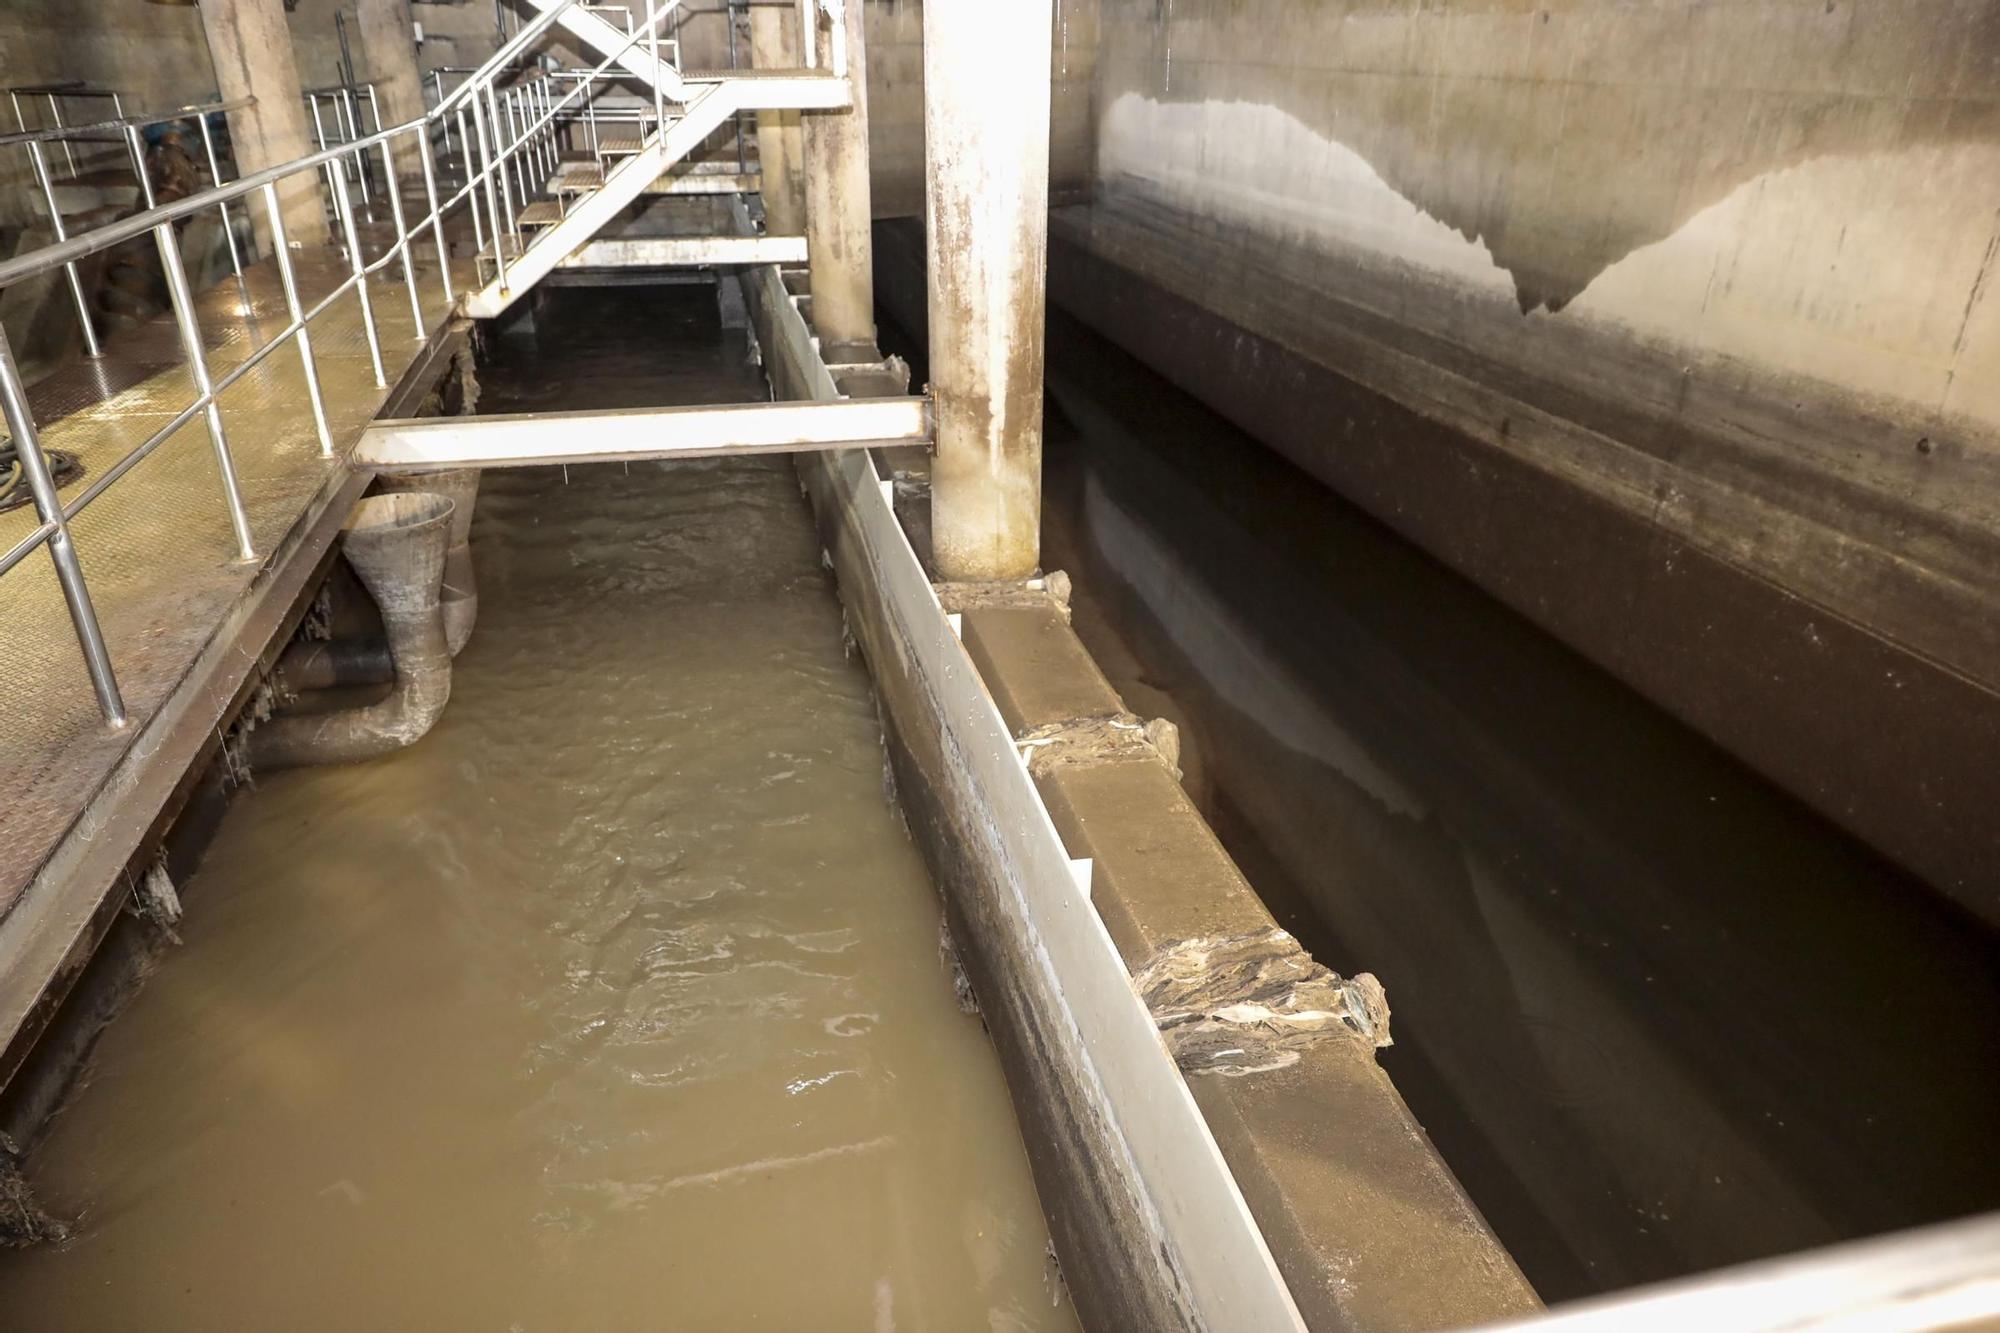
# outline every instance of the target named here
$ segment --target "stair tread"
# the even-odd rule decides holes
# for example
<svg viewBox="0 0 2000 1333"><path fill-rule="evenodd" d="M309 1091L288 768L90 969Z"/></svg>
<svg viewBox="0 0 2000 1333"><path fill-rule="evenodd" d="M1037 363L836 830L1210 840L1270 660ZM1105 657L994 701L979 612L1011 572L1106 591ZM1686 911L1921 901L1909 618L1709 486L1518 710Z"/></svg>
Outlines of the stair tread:
<svg viewBox="0 0 2000 1333"><path fill-rule="evenodd" d="M639 153L644 147L645 137L637 134L618 133L616 134L600 134L597 144L597 153L601 156L618 154L631 155Z"/></svg>
<svg viewBox="0 0 2000 1333"><path fill-rule="evenodd" d="M581 193L601 187L604 179L603 169L594 163L566 163L550 184L556 193Z"/></svg>
<svg viewBox="0 0 2000 1333"><path fill-rule="evenodd" d="M543 200L527 204L519 213L517 223L521 227L545 225L552 225L562 220L564 213L560 204L554 201Z"/></svg>
<svg viewBox="0 0 2000 1333"><path fill-rule="evenodd" d="M825 68L807 67L744 67L736 68L687 69L682 71L683 82L706 83L733 80L761 80L821 78L831 81L838 78Z"/></svg>

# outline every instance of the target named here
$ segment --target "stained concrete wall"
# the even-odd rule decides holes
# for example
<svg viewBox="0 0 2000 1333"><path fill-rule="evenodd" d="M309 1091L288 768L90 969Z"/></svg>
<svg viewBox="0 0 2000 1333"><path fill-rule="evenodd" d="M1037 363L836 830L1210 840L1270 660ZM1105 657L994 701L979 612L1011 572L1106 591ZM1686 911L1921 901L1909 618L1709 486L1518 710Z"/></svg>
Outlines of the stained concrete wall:
<svg viewBox="0 0 2000 1333"><path fill-rule="evenodd" d="M923 9L920 0L868 0L865 10L873 214L878 218L921 216L924 210ZM1056 0L1051 51L1050 195L1053 202L1075 201L1087 191L1094 163L1095 72L1098 0Z"/></svg>
<svg viewBox="0 0 2000 1333"><path fill-rule="evenodd" d="M1979 749L2000 743L2000 299L1991 291L2000 235L2000 2L1971 0L1103 0L1097 61L1095 204L1057 218L1051 293L1413 538L1832 814L1969 899L1990 899L2000 861L1972 847ZM1132 279L1116 311L1104 285Z"/></svg>

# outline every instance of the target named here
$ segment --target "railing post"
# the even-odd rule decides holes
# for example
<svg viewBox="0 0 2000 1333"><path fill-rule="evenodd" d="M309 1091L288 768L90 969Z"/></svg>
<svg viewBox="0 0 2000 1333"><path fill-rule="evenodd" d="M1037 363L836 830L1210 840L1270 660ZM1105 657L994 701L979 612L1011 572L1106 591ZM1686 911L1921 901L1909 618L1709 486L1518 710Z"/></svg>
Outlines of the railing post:
<svg viewBox="0 0 2000 1333"><path fill-rule="evenodd" d="M539 108L538 119L546 118L541 131L546 176L555 174L560 162L560 152L557 136L555 106L549 78L545 75L534 83L536 103Z"/></svg>
<svg viewBox="0 0 2000 1333"><path fill-rule="evenodd" d="M156 204L155 194L145 162L142 138L137 126L126 126L124 135L132 165L145 210L151 210Z"/></svg>
<svg viewBox="0 0 2000 1333"><path fill-rule="evenodd" d="M427 330L415 279L410 250L410 235L406 225L400 185L397 178L389 138L384 138L379 145L381 151L392 215L397 237L396 242L413 319L415 340L421 342L428 341Z"/></svg>
<svg viewBox="0 0 2000 1333"><path fill-rule="evenodd" d="M664 103L659 56L659 27L656 0L647 0L647 18L652 64L652 76L651 81L655 115L655 134L664 138Z"/></svg>
<svg viewBox="0 0 2000 1333"><path fill-rule="evenodd" d="M434 69L431 73L432 84L436 91L438 107L442 108L445 96L442 70ZM449 154L452 150L450 118L440 114L439 121L443 139L443 150Z"/></svg>
<svg viewBox="0 0 2000 1333"><path fill-rule="evenodd" d="M316 146L322 153L328 146L325 129L319 109L319 94L308 92L307 97L310 108ZM344 164L336 160L325 163L323 169L326 175L330 195L334 194L334 178L336 173L344 173L346 169Z"/></svg>
<svg viewBox="0 0 2000 1333"><path fill-rule="evenodd" d="M459 132L459 148L475 234L476 252L483 252L486 244L480 206L479 177L474 164L474 145L467 133L463 102L455 112ZM475 122L478 116L477 96L467 99L473 103Z"/></svg>
<svg viewBox="0 0 2000 1333"><path fill-rule="evenodd" d="M504 234L495 180L495 167L489 148L486 118L479 91L475 90L471 98L474 112L474 130L480 152L481 164L479 179L484 185L491 223L497 282L502 290L506 290L506 270ZM471 199L476 210L480 199L476 188Z"/></svg>
<svg viewBox="0 0 2000 1333"><path fill-rule="evenodd" d="M218 161L206 112L198 112L196 118L210 171L213 184L219 188L223 183L220 174ZM242 271L237 242L226 201L218 201L218 207L222 221L233 274L240 278Z"/></svg>
<svg viewBox="0 0 2000 1333"><path fill-rule="evenodd" d="M344 86L333 95L342 121L349 144L360 138L358 112L352 90ZM365 153L357 153L343 157L342 162L352 165L364 207L372 220L372 197Z"/></svg>
<svg viewBox="0 0 2000 1333"><path fill-rule="evenodd" d="M387 384L368 288L364 261L354 221L352 205L345 181L345 172L336 173L336 207L350 261L350 267L363 320L364 333L376 386L385 388Z"/></svg>
<svg viewBox="0 0 2000 1333"><path fill-rule="evenodd" d="M507 166L508 154L501 137L503 124L492 84L488 82L485 86L488 129L494 148L493 172L497 177L508 225L495 249L503 248L506 239L515 235L518 228L518 215L509 181Z"/></svg>
<svg viewBox="0 0 2000 1333"><path fill-rule="evenodd" d="M263 186L275 257L287 306L288 322L298 325L296 336L307 393L322 457L331 459L335 452L324 406L308 329L298 291L282 215L282 208L275 182Z"/></svg>
<svg viewBox="0 0 2000 1333"><path fill-rule="evenodd" d="M41 187L50 218L52 231L59 244L67 239L66 229L54 194L52 182L39 140L29 140L28 145L33 173ZM79 320L88 357L95 359L102 355L78 269L74 261L64 263L65 275Z"/></svg>
<svg viewBox="0 0 2000 1333"><path fill-rule="evenodd" d="M444 229L444 217L439 205L433 150L427 128L419 128L418 135L424 184L430 222L440 269L440 279L446 306L450 307L455 299L451 277L449 246ZM471 214L477 219L476 200Z"/></svg>
<svg viewBox="0 0 2000 1333"><path fill-rule="evenodd" d="M508 124L513 147L513 158L521 208L526 206L535 191L535 167L532 144L527 134L528 122L523 104L524 92L517 88L509 91L506 98Z"/></svg>
<svg viewBox="0 0 2000 1333"><path fill-rule="evenodd" d="M45 460L20 374L4 331L0 327L0 405L41 523L54 527L47 544L103 717L111 727L120 728L127 724L127 713L56 488Z"/></svg>
<svg viewBox="0 0 2000 1333"><path fill-rule="evenodd" d="M53 128L60 129L66 128L61 112L58 94L52 92L47 95ZM61 139L68 166L69 177L73 180L78 179L79 173L70 140L66 136Z"/></svg>
<svg viewBox="0 0 2000 1333"><path fill-rule="evenodd" d="M199 400L205 398L205 416L241 561L254 560L256 555L215 392L206 365L205 351L190 289L171 222L154 227L156 243L169 290L170 301Z"/></svg>

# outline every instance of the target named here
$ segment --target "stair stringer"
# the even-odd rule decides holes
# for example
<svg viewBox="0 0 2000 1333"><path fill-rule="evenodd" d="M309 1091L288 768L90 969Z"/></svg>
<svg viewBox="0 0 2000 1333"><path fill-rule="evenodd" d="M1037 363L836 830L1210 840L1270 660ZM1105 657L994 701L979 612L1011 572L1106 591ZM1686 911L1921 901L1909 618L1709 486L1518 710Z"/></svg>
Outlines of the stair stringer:
<svg viewBox="0 0 2000 1333"><path fill-rule="evenodd" d="M713 84L694 94L681 116L637 154L626 159L606 175L603 186L580 197L560 223L546 229L506 266L504 285L498 276L464 299L463 313L472 318L490 318L500 315L570 255L592 239L663 174L739 109L739 98L727 84Z"/></svg>
<svg viewBox="0 0 2000 1333"><path fill-rule="evenodd" d="M678 70L668 61L654 61L650 42L642 41L626 46L629 35L602 18L578 5L570 5L556 20L574 36L604 57L610 57L622 47L627 48L615 58L618 65L651 87L657 85L664 97L675 104L687 101L686 85ZM556 0L531 0L537 9L546 12Z"/></svg>

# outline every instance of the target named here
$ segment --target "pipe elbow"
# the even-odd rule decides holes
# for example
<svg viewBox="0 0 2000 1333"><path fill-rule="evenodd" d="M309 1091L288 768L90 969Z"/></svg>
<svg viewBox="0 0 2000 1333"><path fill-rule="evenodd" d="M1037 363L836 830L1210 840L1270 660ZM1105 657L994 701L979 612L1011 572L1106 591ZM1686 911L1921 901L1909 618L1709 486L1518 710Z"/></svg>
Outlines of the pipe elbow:
<svg viewBox="0 0 2000 1333"><path fill-rule="evenodd" d="M453 500L427 492L401 491L372 496L358 503L344 535L343 552L381 611L396 680L388 697L370 706L324 714L282 717L260 724L247 736L247 759L252 772L314 764L352 762L394 752L424 737L442 714L450 696L451 660L442 601L444 569L452 535Z"/></svg>

